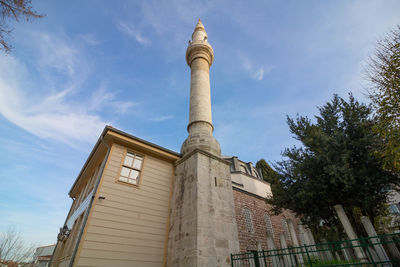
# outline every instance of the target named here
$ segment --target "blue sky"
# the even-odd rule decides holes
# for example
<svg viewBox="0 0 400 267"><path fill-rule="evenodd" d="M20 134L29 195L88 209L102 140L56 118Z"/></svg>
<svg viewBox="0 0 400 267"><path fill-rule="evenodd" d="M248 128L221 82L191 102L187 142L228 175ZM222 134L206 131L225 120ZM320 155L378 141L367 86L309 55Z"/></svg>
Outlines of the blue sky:
<svg viewBox="0 0 400 267"><path fill-rule="evenodd" d="M211 86L214 132L221 145L223 154L239 156L242 160L255 162L261 158L271 162L279 160L282 149L295 144L286 124L286 115L293 116L297 114L312 116L335 93L345 97L349 91L361 100L366 101L365 92L368 85L363 77L366 61L373 52L377 40L400 22L400 2L396 0L378 1L171 1L34 1L35 9L47 16L32 23L16 24L13 33L14 52L0 57L0 232L14 225L26 240L41 245L55 243L58 230L63 224L71 202L67 194L96 140L106 124L178 152L187 135L186 128L188 120L190 70L185 61L185 51L198 17L202 19L215 53L215 60L211 70Z"/></svg>

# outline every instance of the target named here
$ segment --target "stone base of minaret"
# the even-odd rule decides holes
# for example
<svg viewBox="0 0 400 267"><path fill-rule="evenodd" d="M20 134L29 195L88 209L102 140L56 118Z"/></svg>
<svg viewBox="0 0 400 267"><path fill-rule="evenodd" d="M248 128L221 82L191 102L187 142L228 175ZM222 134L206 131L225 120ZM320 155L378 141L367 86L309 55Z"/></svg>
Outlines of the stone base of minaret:
<svg viewBox="0 0 400 267"><path fill-rule="evenodd" d="M195 149L199 149L204 151L208 151L215 155L221 155L221 150L220 145L214 137L212 133L212 129L207 122L195 122L190 127L190 132L188 137L182 145L181 150L181 155L185 155Z"/></svg>
<svg viewBox="0 0 400 267"><path fill-rule="evenodd" d="M208 266L231 266L230 254L239 251L239 244L235 214L229 163L217 156L199 149L195 149L187 154L177 163L171 202L167 266L189 266L193 267Z"/></svg>

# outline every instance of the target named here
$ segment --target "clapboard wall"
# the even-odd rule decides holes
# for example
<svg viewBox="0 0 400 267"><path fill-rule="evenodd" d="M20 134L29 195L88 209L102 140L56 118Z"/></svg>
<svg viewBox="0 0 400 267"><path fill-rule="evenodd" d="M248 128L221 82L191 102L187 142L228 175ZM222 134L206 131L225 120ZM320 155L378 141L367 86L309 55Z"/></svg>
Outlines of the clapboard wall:
<svg viewBox="0 0 400 267"><path fill-rule="evenodd" d="M139 185L131 185L118 182L119 173L126 151L139 152L113 143L111 151L88 222L79 248L77 257L74 266L162 266L164 261L166 246L168 215L168 209L171 184L174 168L173 164L151 155L139 151L144 157ZM98 199L101 194L106 199Z"/></svg>

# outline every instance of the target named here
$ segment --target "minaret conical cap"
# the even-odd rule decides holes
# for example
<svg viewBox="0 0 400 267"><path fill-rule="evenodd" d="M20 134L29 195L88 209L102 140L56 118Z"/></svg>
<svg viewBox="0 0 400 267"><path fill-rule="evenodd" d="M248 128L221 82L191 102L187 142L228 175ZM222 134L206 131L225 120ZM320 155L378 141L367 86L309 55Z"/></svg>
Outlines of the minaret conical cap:
<svg viewBox="0 0 400 267"><path fill-rule="evenodd" d="M194 31L194 32L198 30L201 30L205 32L205 29L203 24L202 23L200 18L199 17L198 23L197 23L195 28Z"/></svg>
<svg viewBox="0 0 400 267"><path fill-rule="evenodd" d="M192 37L194 33L198 31L202 31L207 35L206 29L204 27L203 22L202 24L201 20L200 18L196 25L196 27L194 27L194 30L192 35Z"/></svg>

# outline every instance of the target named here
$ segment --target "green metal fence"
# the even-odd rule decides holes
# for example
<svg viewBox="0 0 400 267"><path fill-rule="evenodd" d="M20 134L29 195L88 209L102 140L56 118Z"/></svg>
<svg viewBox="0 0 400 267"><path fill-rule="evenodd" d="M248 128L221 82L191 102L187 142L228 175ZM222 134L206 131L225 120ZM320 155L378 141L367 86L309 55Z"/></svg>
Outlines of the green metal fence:
<svg viewBox="0 0 400 267"><path fill-rule="evenodd" d="M400 232L395 234L379 235L379 236L339 241L335 242L321 243L313 245L308 245L263 251L250 251L245 253L235 254L231 254L231 259L232 267L274 267L327 266L374 266L395 267L400 266Z"/></svg>

